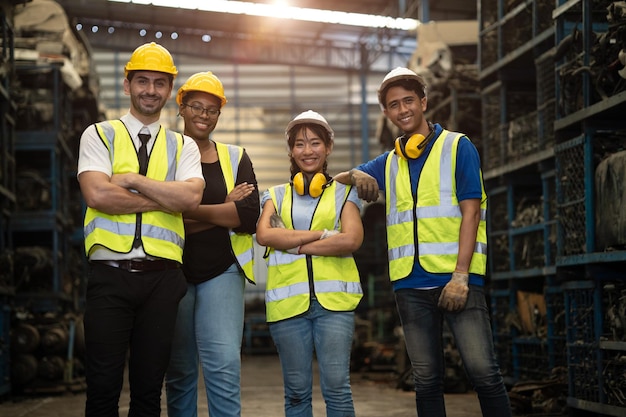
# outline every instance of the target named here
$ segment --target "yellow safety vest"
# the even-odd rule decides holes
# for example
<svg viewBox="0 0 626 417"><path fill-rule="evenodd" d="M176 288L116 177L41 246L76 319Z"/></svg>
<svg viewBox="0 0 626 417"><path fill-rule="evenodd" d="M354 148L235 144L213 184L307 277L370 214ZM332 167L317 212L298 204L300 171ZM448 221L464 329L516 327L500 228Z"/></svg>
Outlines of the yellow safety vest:
<svg viewBox="0 0 626 417"><path fill-rule="evenodd" d="M310 305L311 296L315 295L320 304L326 309L332 311L354 311L363 295L358 272L353 256L326 256L296 255L269 247L267 261L268 271L265 296L266 306L266 317L268 322L275 322L296 316L307 311ZM334 182L325 189L320 197L312 219L310 230L340 229L340 217L342 209L346 202L350 187ZM293 229L292 215L293 205L293 188L289 183L268 189L273 202L287 229Z"/></svg>
<svg viewBox="0 0 626 417"><path fill-rule="evenodd" d="M456 194L456 183L455 179L458 142L463 135L459 133L444 130L435 142L426 160L418 181L417 196L412 193L408 161L390 152L386 162L386 212L389 270L391 282L407 277L411 273L416 255L423 269L431 273L450 273L454 271L458 255L460 226L462 217ZM485 276L487 252L486 221L487 200L484 185L482 185L481 214L474 253L468 272Z"/></svg>
<svg viewBox="0 0 626 417"><path fill-rule="evenodd" d="M245 276L251 283L255 283L254 272L254 259L253 240L252 235L245 233L237 233L230 229L229 232L232 250L236 258L239 267L243 272ZM227 195L235 186L239 164L243 154L243 147L215 142L221 169L223 173L226 185Z"/></svg>
<svg viewBox="0 0 626 417"><path fill-rule="evenodd" d="M85 250L88 257L97 244L119 253L127 253L132 250L138 214L110 215L88 206L85 216L84 223ZM144 251L151 256L182 262L182 254L185 234L182 213L169 213L162 211L148 211L140 214L142 219L141 236ZM113 173L139 173L139 163L136 149L125 125L118 119L95 124L98 134L109 151ZM176 168L182 151L183 139L181 134L161 128L158 133L150 155L146 176L159 181L175 181Z"/></svg>

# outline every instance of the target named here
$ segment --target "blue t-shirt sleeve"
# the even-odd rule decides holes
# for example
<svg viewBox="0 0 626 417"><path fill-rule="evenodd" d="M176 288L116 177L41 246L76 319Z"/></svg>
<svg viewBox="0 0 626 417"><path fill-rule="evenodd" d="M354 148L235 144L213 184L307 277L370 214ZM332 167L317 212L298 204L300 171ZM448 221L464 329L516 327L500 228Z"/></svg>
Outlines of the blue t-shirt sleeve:
<svg viewBox="0 0 626 417"><path fill-rule="evenodd" d="M271 199L271 197L269 191L270 190L266 190L262 193L261 198L261 203L260 207L263 208L263 207L266 202L267 201Z"/></svg>
<svg viewBox="0 0 626 417"><path fill-rule="evenodd" d="M463 136L459 141L458 145L457 154L456 184L457 188L457 197L458 201L469 199L482 199L482 181L480 169L480 157L478 151L471 141L467 137Z"/></svg>
<svg viewBox="0 0 626 417"><path fill-rule="evenodd" d="M348 195L347 201L349 201L355 204L359 210L360 212L362 208L362 201L359 199L357 189L354 187L352 187Z"/></svg>
<svg viewBox="0 0 626 417"><path fill-rule="evenodd" d="M389 151L388 151L371 160L356 167L357 169L366 173L370 175L377 180L378 186L380 190L385 190L385 167L386 161Z"/></svg>

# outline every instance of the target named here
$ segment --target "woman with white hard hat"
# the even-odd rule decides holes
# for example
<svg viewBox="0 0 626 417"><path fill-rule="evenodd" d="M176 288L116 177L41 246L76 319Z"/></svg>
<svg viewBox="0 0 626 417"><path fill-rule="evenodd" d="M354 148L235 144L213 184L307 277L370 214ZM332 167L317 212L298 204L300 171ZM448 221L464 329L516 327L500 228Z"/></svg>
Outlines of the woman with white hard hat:
<svg viewBox="0 0 626 417"><path fill-rule="evenodd" d="M287 125L286 134L291 164L291 181L272 187L263 194L261 204L263 208L257 227L257 241L268 248L267 258L268 272L266 291L266 313L271 335L279 353L284 381L286 417L312 416L312 365L314 352L319 366L320 383L328 417L346 417L355 416L350 383L350 357L354 328L354 311L363 295L358 272L352 253L362 245L363 231L360 215L361 204L354 188L332 181L327 172L328 158L332 151L334 132L324 117L310 109L298 115Z"/></svg>

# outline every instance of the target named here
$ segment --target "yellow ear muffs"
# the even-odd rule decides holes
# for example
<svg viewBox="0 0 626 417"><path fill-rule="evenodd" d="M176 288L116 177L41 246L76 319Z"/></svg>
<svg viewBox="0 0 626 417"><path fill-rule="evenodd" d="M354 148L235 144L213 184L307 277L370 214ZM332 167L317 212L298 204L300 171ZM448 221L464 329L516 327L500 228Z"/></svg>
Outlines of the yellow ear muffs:
<svg viewBox="0 0 626 417"><path fill-rule="evenodd" d="M292 183L295 190L299 195L303 195L308 194L312 197L315 198L319 197L322 193L324 188L327 183L327 177L322 173L316 173L313 177L309 183L306 178L301 172L297 172L292 179Z"/></svg>
<svg viewBox="0 0 626 417"><path fill-rule="evenodd" d="M305 189L307 185L305 183L305 179L302 173L300 172L299 172L293 176L292 180L292 184L296 192L300 195L304 195L306 190L307 193L309 191Z"/></svg>
<svg viewBox="0 0 626 417"><path fill-rule="evenodd" d="M319 197L322 193L324 189L327 182L327 179L325 175L321 173L316 173L311 180L308 191L310 196L314 198Z"/></svg>
<svg viewBox="0 0 626 417"><path fill-rule="evenodd" d="M396 154L404 159L417 159L423 152L427 145L434 135L435 131L433 125L429 123L430 131L427 137L421 134L414 134L407 139L405 135L398 137L394 142Z"/></svg>

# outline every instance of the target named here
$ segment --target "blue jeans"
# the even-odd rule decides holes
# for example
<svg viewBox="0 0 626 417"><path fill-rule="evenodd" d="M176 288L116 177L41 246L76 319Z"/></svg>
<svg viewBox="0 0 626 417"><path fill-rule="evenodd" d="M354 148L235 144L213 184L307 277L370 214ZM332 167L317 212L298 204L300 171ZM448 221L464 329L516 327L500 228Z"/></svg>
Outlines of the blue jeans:
<svg viewBox="0 0 626 417"><path fill-rule="evenodd" d="M402 289L395 292L396 302L404 333L407 350L413 369L416 395L417 415L428 417L445 417L444 392L444 380L445 368L442 338L443 334L443 320L445 319L453 335L469 379L478 396L483 417L506 417L512 415L508 395L495 356L489 314L482 286L471 285L466 306L460 313L448 313L436 307L442 287L426 290Z"/></svg>
<svg viewBox="0 0 626 417"><path fill-rule="evenodd" d="M199 284L188 284L187 293L179 304L178 313L169 367L166 376L167 409L169 417L194 417L198 416L197 405L199 368L198 359L202 370L206 391L209 415L215 417L240 416L241 410L240 395L241 345L243 332L245 279L234 264L221 275Z"/></svg>
<svg viewBox="0 0 626 417"><path fill-rule="evenodd" d="M279 353L284 382L285 400L285 417L312 417L313 351L315 351L319 368L321 391L326 404L326 417L351 417L355 416L350 383L350 356L354 330L354 312L332 312L325 309L314 299L309 310L303 315L278 322L269 325L271 335Z"/></svg>

